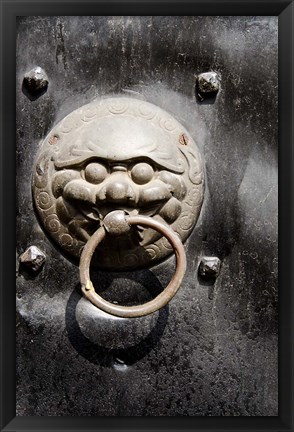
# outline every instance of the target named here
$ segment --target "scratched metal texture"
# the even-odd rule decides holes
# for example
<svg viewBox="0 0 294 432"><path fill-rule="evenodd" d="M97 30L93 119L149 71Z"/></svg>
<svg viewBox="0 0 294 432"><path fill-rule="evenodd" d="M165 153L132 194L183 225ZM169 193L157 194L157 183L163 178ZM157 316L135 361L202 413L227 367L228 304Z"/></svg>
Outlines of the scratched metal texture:
<svg viewBox="0 0 294 432"><path fill-rule="evenodd" d="M55 17L19 17L17 27L16 124L17 206L17 416L278 416L277 226L278 208L277 172L277 77L278 23L276 17ZM206 179L204 204L196 227L185 245L189 265L181 289L166 308L150 316L131 320L113 318L101 313L81 297L77 267L63 256L40 228L33 208L31 192L31 173L39 143L56 123L72 110L101 96L123 94L152 102L173 114L201 143L200 150L205 161ZM175 261L171 258L154 268L128 273L93 273L93 283L106 298L124 303L134 298L139 302L147 301L169 283ZM221 88L215 101L201 103L195 99L195 74L212 70L220 74ZM34 66L40 66L46 71L49 80L48 91L35 100L30 100L22 87L23 75ZM46 264L39 273L32 275L18 267L18 256L32 243L47 254ZM222 262L220 273L214 284L198 278L198 265L202 256L218 256Z"/></svg>

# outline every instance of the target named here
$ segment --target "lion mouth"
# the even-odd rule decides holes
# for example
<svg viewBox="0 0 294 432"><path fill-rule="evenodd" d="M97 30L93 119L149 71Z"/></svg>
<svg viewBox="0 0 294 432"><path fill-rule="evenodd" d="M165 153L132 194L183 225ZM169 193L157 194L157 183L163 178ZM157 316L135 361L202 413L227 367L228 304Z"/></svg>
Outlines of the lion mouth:
<svg viewBox="0 0 294 432"><path fill-rule="evenodd" d="M164 203L157 203L155 204L151 204L142 208L128 206L110 205L104 205L98 208L88 205L83 204L78 206L78 210L84 215L86 219L92 222L98 222L103 220L107 214L115 210L123 210L126 214L131 215L138 215L138 214L151 217L158 213L163 204Z"/></svg>
<svg viewBox="0 0 294 432"><path fill-rule="evenodd" d="M84 227L80 234L83 235L84 241L88 241L91 236L91 233L101 225L101 223L107 214L115 210L123 210L126 214L131 216L140 215L152 217L159 213L160 209L165 203L158 203L147 206L141 209L137 207L137 208L125 206L112 205L102 206L98 208L93 206L84 204L79 206L77 210L85 217L89 224L88 228ZM146 229L137 225L136 230L136 234L135 236L140 244L144 241L144 233Z"/></svg>

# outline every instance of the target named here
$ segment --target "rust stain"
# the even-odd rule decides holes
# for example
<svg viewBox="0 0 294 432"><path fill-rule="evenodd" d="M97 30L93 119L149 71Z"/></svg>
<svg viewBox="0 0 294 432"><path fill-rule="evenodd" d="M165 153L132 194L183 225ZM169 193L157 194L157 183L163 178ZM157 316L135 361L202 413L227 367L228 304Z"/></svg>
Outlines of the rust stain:
<svg viewBox="0 0 294 432"><path fill-rule="evenodd" d="M48 141L49 144L51 145L55 145L59 139L59 135L55 134L53 135L51 135Z"/></svg>
<svg viewBox="0 0 294 432"><path fill-rule="evenodd" d="M182 145L188 145L189 140L187 135L184 133L182 133L179 137L179 143Z"/></svg>

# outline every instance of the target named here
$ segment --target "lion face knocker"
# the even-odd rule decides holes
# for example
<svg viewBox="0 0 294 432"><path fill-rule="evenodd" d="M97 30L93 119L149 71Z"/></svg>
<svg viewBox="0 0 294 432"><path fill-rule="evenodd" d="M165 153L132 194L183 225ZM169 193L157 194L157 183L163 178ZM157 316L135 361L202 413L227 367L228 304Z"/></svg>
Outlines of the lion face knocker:
<svg viewBox="0 0 294 432"><path fill-rule="evenodd" d="M105 216L119 209L129 216L144 215L168 225L178 236L183 243L192 230L198 218L203 198L204 184L203 170L200 156L195 143L185 128L169 114L155 105L135 99L119 97L103 99L77 109L57 124L43 142L34 168L33 185L33 194L36 208L46 232L61 248L74 257L79 258L84 246L98 228L103 225ZM136 269L152 265L171 253L172 247L167 239L151 228L138 226L131 226L131 230L117 237L106 236L94 253L93 264L99 268L115 270Z"/></svg>

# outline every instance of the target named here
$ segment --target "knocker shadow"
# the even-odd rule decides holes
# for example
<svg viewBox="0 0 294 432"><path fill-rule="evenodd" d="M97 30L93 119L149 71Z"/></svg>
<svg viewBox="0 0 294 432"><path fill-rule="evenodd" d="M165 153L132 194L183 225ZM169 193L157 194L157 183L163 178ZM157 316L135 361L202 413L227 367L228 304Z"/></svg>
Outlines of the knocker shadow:
<svg viewBox="0 0 294 432"><path fill-rule="evenodd" d="M138 342L126 347L111 348L92 341L84 334L77 319L77 306L82 297L79 284L78 284L70 296L66 306L66 312L65 316L66 328L69 340L76 351L87 360L94 364L108 367L112 367L116 364L129 366L139 361L155 348L163 334L168 320L169 310L168 305L159 310L157 319L155 324L149 333ZM104 280L104 290L111 285L112 281L122 278L134 281L140 283L149 293L153 297L159 294L163 289L162 285L153 273L147 270L123 274L119 274L114 276L108 273ZM124 333L128 332L128 326L130 333L134 333L134 328L133 324L134 320L142 320L136 323L135 329L140 327L141 322L143 328L146 324L147 317L142 318L124 319L118 319L120 329L123 328ZM109 320L105 318L101 325L107 326L112 318L109 314Z"/></svg>

